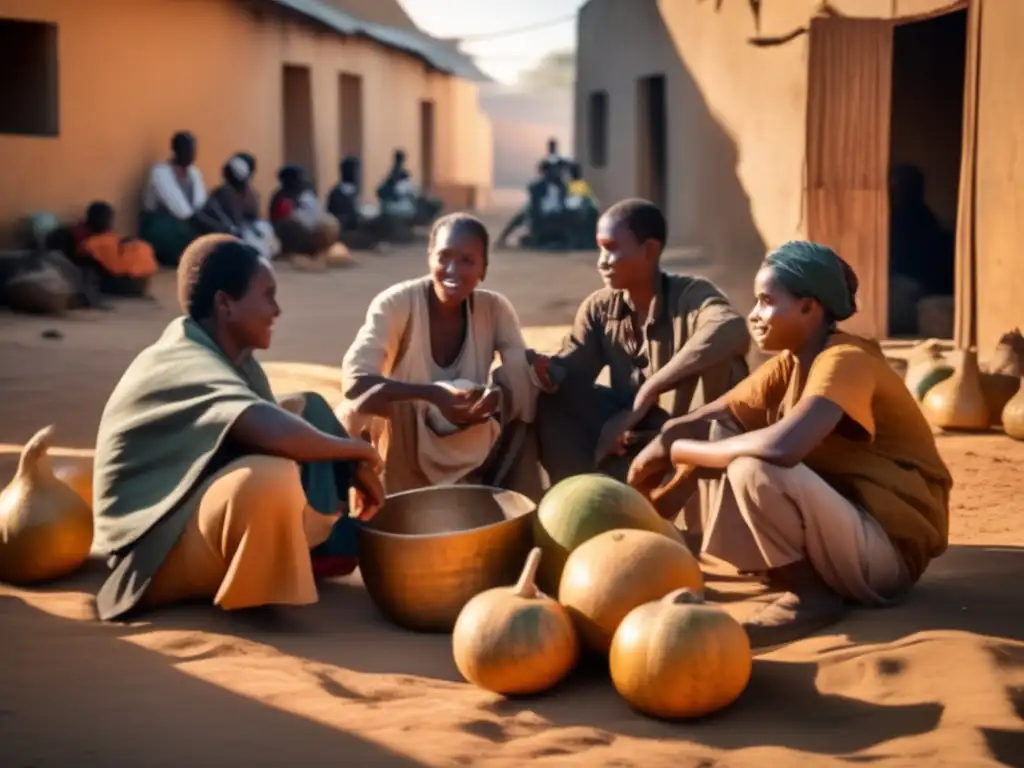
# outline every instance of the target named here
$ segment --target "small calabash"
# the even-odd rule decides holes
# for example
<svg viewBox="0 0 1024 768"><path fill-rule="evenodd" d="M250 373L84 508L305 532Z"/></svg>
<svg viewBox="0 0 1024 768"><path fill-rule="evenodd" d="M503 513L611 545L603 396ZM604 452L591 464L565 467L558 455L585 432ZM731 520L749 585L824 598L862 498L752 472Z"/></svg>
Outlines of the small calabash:
<svg viewBox="0 0 1024 768"><path fill-rule="evenodd" d="M24 447L15 476L0 494L0 580L13 583L26 584L58 578L77 570L89 556L93 537L93 517L91 509L73 489L54 475L47 453L53 428L47 427L38 432Z"/></svg>
<svg viewBox="0 0 1024 768"><path fill-rule="evenodd" d="M990 426L990 416L982 385L976 347L962 350L960 363L950 377L934 385L924 396L921 407L929 423L943 430L984 431Z"/></svg>
<svg viewBox="0 0 1024 768"><path fill-rule="evenodd" d="M632 609L681 588L703 589L703 578L698 561L684 544L657 533L642 530L625 529L605 532L589 540L573 551L566 562L559 588L559 602L566 607L576 626L584 646L595 653L607 653L619 624Z"/></svg>
<svg viewBox="0 0 1024 768"><path fill-rule="evenodd" d="M577 634L567 613L556 601L540 592L534 583L542 552L535 547L529 555L518 583L513 587L497 587L476 595L462 609L453 630L453 656L458 669L465 679L481 688L503 695L521 695L537 693L551 688L567 676L577 663L580 651Z"/></svg>
<svg viewBox="0 0 1024 768"><path fill-rule="evenodd" d="M616 631L610 651L610 672L615 689L633 708L645 714L662 719L688 719L708 715L733 703L747 687L752 673L752 656L749 640L741 625L723 610L705 603L697 592L683 589L636 608L627 615Z"/></svg>

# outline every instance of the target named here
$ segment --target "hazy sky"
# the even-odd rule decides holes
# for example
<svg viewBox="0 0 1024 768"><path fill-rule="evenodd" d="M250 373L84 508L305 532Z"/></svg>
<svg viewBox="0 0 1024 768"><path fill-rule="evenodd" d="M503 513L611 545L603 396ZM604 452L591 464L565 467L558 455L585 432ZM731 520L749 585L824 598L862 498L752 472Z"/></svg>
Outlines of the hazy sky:
<svg viewBox="0 0 1024 768"><path fill-rule="evenodd" d="M457 37L481 35L529 26L569 16L575 13L586 0L399 0L410 16L427 33L440 37ZM546 28L485 41L467 41L462 48L475 57L482 70L501 82L513 83L520 71L529 67L545 54L555 50L576 47L576 21L570 20Z"/></svg>

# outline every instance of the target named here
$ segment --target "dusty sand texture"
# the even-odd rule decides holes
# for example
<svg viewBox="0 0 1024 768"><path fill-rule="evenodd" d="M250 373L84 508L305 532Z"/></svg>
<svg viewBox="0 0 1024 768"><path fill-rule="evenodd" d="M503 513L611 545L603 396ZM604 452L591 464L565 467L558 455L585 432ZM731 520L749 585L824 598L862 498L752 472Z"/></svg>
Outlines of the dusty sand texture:
<svg viewBox="0 0 1024 768"><path fill-rule="evenodd" d="M0 766L123 765L494 765L667 766L1024 765L1024 620L1018 608L1024 565L1024 445L993 437L941 437L942 450L955 475L951 549L933 565L907 603L885 611L856 611L836 629L757 659L750 687L735 708L703 722L672 726L632 714L600 670L581 671L559 689L534 700L504 700L460 682L446 637L406 634L381 620L357 576L323 585L318 606L232 615L197 606L168 610L127 626L100 626L92 620L90 597L103 573L96 564L56 585L30 591L0 586ZM153 339L173 311L171 280L162 275L156 304L123 303L112 313L94 313L57 321L0 316L0 443L18 445L45 423L56 423L61 446L88 448L106 395L133 354ZM323 276L282 271L283 316L268 360L336 366L373 293L391 282L423 271L419 253L364 257L364 265ZM589 255L567 257L495 253L487 285L508 293L527 325L546 326L567 323L579 299L597 285ZM709 584L737 615L750 611L764 596L720 568ZM531 330L535 345L549 347L562 331ZM0 451L0 481L6 481L15 463L10 449ZM60 340L41 338L47 328L61 331Z"/></svg>

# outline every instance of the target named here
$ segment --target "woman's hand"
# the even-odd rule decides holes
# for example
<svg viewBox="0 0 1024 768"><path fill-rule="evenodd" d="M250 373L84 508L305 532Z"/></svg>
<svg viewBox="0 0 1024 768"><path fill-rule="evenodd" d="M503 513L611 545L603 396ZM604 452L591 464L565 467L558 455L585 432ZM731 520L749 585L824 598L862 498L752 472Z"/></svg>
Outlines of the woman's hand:
<svg viewBox="0 0 1024 768"><path fill-rule="evenodd" d="M484 393L470 409L469 413L470 423L473 424L482 423L493 417L501 406L503 393L499 387L495 386L487 389Z"/></svg>
<svg viewBox="0 0 1024 768"><path fill-rule="evenodd" d="M433 385L430 401L449 422L458 426L465 426L476 423L474 409L483 398L486 391L484 387L478 387L467 390L455 390L439 385Z"/></svg>
<svg viewBox="0 0 1024 768"><path fill-rule="evenodd" d="M369 462L360 462L357 467L353 486L351 490L350 501L350 506L355 517L362 520L370 520L383 505L385 500L385 492L378 472Z"/></svg>
<svg viewBox="0 0 1024 768"><path fill-rule="evenodd" d="M382 474L384 468L384 464L382 459L377 451L371 443L365 440L358 439L350 440L359 445L359 457L346 459L358 462L360 468L365 467L376 475Z"/></svg>

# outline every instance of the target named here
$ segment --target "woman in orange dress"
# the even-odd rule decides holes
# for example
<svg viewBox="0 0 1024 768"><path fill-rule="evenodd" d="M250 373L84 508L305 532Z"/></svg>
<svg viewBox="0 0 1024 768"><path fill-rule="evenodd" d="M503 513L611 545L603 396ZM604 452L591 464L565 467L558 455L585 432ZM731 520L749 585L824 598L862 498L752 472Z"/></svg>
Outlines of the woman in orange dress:
<svg viewBox="0 0 1024 768"><path fill-rule="evenodd" d="M660 436L639 454L630 468L629 483L650 492L671 464L719 472L723 477L717 504L704 525L702 549L743 571L763 574L783 594L745 622L753 647L767 647L794 640L841 619L848 602L877 606L892 604L916 583L930 562L947 548L949 501L952 478L939 453L931 430L900 376L889 366L878 342L841 331L836 325L855 314L858 277L833 250L813 242L797 241L784 244L766 258L754 281L755 305L749 317L754 339L762 350L779 353L717 401L666 424ZM699 423L713 422L718 439L694 440Z"/></svg>

